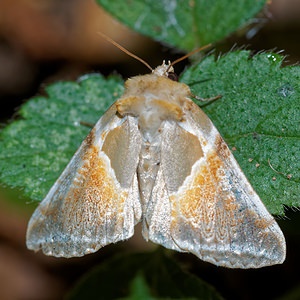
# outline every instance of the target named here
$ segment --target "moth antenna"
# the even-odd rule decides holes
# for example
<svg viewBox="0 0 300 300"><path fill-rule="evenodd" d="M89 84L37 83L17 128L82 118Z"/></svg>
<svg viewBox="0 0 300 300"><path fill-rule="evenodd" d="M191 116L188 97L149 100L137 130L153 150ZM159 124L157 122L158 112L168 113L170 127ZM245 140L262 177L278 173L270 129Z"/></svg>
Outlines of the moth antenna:
<svg viewBox="0 0 300 300"><path fill-rule="evenodd" d="M145 61L139 57L132 53L110 38L103 33L102 32L98 32L99 36L100 35L109 42L114 45L122 51L128 55L134 58L142 63L148 68L152 71L153 71L153 68Z"/></svg>
<svg viewBox="0 0 300 300"><path fill-rule="evenodd" d="M177 63L183 60L197 52L198 52L207 48L211 46L211 44L208 44L191 52L178 59L171 63L166 71L166 72L170 71L168 70Z"/></svg>

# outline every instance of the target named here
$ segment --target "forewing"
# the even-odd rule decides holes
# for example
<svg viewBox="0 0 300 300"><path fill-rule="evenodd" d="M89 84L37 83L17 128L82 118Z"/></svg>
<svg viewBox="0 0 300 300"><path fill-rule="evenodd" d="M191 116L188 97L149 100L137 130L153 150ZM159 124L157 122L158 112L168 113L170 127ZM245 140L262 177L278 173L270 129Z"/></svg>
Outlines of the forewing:
<svg viewBox="0 0 300 300"><path fill-rule="evenodd" d="M147 209L144 217L143 232L145 238L171 249L179 251L185 251L174 242L170 232L171 222L171 214L170 195L177 190L183 183L186 177L190 175L191 168L194 164L202 155L202 151L197 137L189 133L174 122L167 122L164 125L161 140L161 158L160 165Z"/></svg>
<svg viewBox="0 0 300 300"><path fill-rule="evenodd" d="M36 251L40 249L48 255L68 257L79 256L96 251L105 245L129 238L133 235L135 223L141 219L141 208L139 198L136 174L136 170L140 149L141 139L135 118L131 117L119 118L114 104L98 122L84 141L45 198L40 204L30 219L27 231L27 247Z"/></svg>
<svg viewBox="0 0 300 300"><path fill-rule="evenodd" d="M189 251L204 260L222 266L233 268L256 268L284 262L286 248L283 234L274 219L267 210L241 170L226 144L208 117L193 103L185 110L186 121L181 124L187 138L181 140L181 145L170 146L175 141L174 134L177 125L168 123L163 132L160 169L161 179L154 188L164 187L164 194L169 203L169 215L165 218L169 227L163 231L165 235L161 235L159 229L150 234L150 239L172 249L176 246L182 251ZM186 167L191 164L189 151L185 153L191 140L190 133L199 140L199 158L190 169ZM161 210L157 204L158 208L152 216L152 220L156 220ZM151 221L149 227L156 227ZM184 182L181 176L184 169Z"/></svg>

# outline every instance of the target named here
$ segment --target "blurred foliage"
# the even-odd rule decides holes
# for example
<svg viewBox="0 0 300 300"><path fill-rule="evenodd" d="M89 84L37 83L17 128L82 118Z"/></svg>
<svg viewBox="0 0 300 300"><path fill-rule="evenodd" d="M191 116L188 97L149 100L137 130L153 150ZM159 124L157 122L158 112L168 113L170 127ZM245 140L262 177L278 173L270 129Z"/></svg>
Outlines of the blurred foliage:
<svg viewBox="0 0 300 300"><path fill-rule="evenodd" d="M223 39L248 21L265 6L267 0L216 0L212 1L202 0L179 0L165 1L157 0L153 1L145 0L95 0L114 17L135 31L146 35L180 49L189 51L197 47Z"/></svg>
<svg viewBox="0 0 300 300"><path fill-rule="evenodd" d="M177 299L188 300L204 299L219 300L223 299L215 290L215 289L195 276L183 271L177 263L165 255L160 247L156 252L150 253L141 253L121 255L103 263L87 274L76 285L67 298L69 300L94 299L104 299L108 300L113 299L135 300L136 299L151 300L168 299L173 300Z"/></svg>

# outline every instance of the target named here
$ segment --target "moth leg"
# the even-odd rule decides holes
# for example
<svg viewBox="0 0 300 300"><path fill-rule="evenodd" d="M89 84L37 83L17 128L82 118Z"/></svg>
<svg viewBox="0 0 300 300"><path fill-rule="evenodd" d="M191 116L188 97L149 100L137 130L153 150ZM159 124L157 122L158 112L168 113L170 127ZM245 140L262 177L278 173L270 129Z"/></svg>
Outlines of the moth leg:
<svg viewBox="0 0 300 300"><path fill-rule="evenodd" d="M80 124L84 126L86 126L92 128L96 125L95 124L83 121L80 121Z"/></svg>
<svg viewBox="0 0 300 300"><path fill-rule="evenodd" d="M202 98L198 96L193 94L192 92L191 94L190 94L192 98L196 99L203 102L207 102L216 100L223 97L221 96L223 95L219 95L209 98Z"/></svg>

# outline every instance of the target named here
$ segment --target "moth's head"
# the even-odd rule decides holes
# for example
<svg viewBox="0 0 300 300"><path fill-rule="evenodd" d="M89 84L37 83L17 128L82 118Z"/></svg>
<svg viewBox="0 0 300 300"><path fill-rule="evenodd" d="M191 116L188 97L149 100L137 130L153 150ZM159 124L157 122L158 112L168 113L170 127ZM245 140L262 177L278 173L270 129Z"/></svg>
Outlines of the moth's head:
<svg viewBox="0 0 300 300"><path fill-rule="evenodd" d="M174 71L174 69L170 61L169 60L167 65L164 60L162 64L162 65L159 66L155 68L152 72L154 74L158 76L160 76L168 78L174 81L178 81L178 78Z"/></svg>

